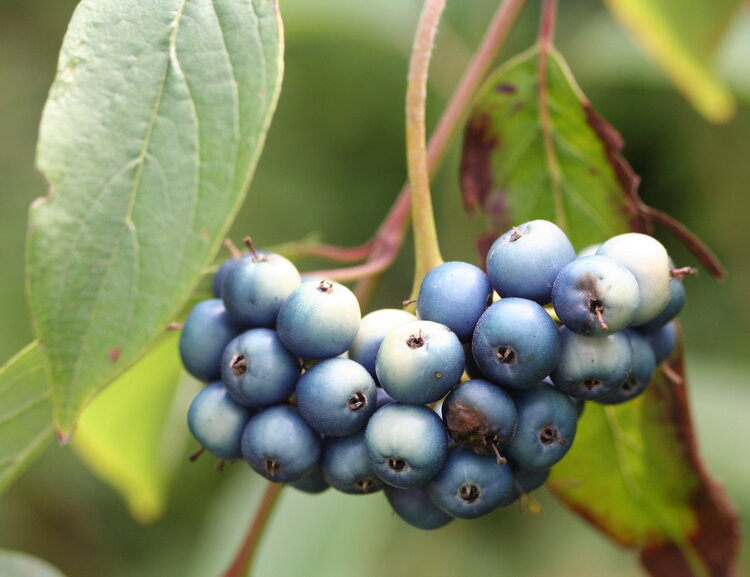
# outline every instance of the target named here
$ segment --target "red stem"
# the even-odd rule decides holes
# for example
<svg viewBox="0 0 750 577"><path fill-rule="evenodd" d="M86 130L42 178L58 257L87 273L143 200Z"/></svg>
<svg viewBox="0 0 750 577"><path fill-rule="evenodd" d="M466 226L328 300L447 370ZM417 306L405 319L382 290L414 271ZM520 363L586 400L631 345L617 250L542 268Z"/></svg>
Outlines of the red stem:
<svg viewBox="0 0 750 577"><path fill-rule="evenodd" d="M269 482L267 486L255 515L241 546L232 563L221 575L221 577L246 577L256 549L265 528L270 518L281 491L283 484Z"/></svg>

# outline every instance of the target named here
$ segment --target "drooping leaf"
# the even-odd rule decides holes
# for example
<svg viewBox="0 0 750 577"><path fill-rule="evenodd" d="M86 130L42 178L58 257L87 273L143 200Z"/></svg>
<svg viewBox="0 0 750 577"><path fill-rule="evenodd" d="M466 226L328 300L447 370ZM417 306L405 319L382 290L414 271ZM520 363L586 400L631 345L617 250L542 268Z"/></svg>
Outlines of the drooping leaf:
<svg viewBox="0 0 750 577"><path fill-rule="evenodd" d="M580 423L576 439L566 457L553 468L548 486L564 502L622 545L639 549L644 566L654 575L661 577L694 576L728 577L734 574L739 547L740 529L736 512L718 484L709 476L700 459L690 416L682 353L669 360L669 372L659 371L645 393L636 399L618 406L605 406L589 402Z"/></svg>
<svg viewBox="0 0 750 577"><path fill-rule="evenodd" d="M0 549L0 574L4 577L65 577L61 572L46 562L40 559L24 553Z"/></svg>
<svg viewBox="0 0 750 577"><path fill-rule="evenodd" d="M36 342L32 342L6 363L0 370L0 493L4 490L35 458L53 437L52 413L43 355Z"/></svg>
<svg viewBox="0 0 750 577"><path fill-rule="evenodd" d="M716 74L714 62L718 46L729 26L732 17L742 4L742 0L693 0L686 2L679 0L605 0L612 12L664 71L671 80L701 114L711 121L722 122L729 120L734 113L736 105L734 98Z"/></svg>
<svg viewBox="0 0 750 577"><path fill-rule="evenodd" d="M538 47L507 64L491 77L479 95L466 129L462 176L466 207L487 212L494 230L485 241L514 224L537 218L552 219L565 228L578 249L632 228L643 230L655 214L637 198L638 179L622 155L623 144L617 132L599 116L574 83L559 54L547 52L547 66L541 65ZM658 577L729 577L734 574L738 548L737 517L722 491L705 470L695 445L680 358L671 366L681 383L675 385L662 374L643 397L619 406L605 407L589 402L570 454L554 468L550 485L561 500L617 542L639 550L644 567ZM667 214L659 222L670 222Z"/></svg>
<svg viewBox="0 0 750 577"><path fill-rule="evenodd" d="M187 433L185 422L186 400L178 391L182 370L177 350L178 333L171 333L107 388L85 409L80 418L73 446L88 466L123 495L133 516L141 522L152 522L159 518L165 510L169 487L180 462L184 461Z"/></svg>
<svg viewBox="0 0 750 577"><path fill-rule="evenodd" d="M70 435L80 412L96 393L140 357L175 316L191 293L200 272L211 262L242 200L259 156L279 92L282 67L280 20L275 0L149 0L134 3L117 0L82 0L74 15L62 47L56 76L42 118L36 163L50 185L49 195L32 205L27 255L30 301L36 332L46 356L57 430L61 438Z"/></svg>
<svg viewBox="0 0 750 577"><path fill-rule="evenodd" d="M461 174L462 188L467 209L483 211L489 215L491 231L482 242L484 246L511 226L539 218L555 221L565 230L577 248L604 241L609 235L627 231L628 200L623 194L602 142L592 128L582 106L580 93L561 57L549 53L546 90L542 94L538 82L539 52L534 48L504 65L490 77L478 96L466 129ZM549 123L543 120L544 109L549 113Z"/></svg>

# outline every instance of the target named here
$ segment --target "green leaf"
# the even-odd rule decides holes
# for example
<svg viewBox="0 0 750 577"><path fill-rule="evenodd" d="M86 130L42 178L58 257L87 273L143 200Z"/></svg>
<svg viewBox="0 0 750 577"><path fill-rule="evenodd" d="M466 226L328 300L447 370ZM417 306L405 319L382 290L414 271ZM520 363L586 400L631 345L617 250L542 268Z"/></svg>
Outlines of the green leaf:
<svg viewBox="0 0 750 577"><path fill-rule="evenodd" d="M37 165L50 184L50 194L32 205L27 253L30 302L37 335L47 357L56 428L63 439L70 435L81 410L99 391L143 355L189 297L200 272L210 263L243 199L262 147L279 92L282 69L282 40L278 10L274 0L148 0L133 3L120 0L83 0L76 9L62 47L58 69L43 115L37 153Z"/></svg>
<svg viewBox="0 0 750 577"><path fill-rule="evenodd" d="M669 360L668 370L659 369L644 395L621 405L608 406L588 402L581 419L575 441L565 459L554 466L547 486L567 505L578 512L622 545L640 550L642 562L653 574L661 577L684 576L723 576L732 574L739 548L739 527L736 512L718 485L708 475L699 455L689 409L682 354Z"/></svg>
<svg viewBox="0 0 750 577"><path fill-rule="evenodd" d="M65 577L61 572L44 561L33 556L18 552L0 549L0 574L4 577Z"/></svg>
<svg viewBox="0 0 750 577"><path fill-rule="evenodd" d="M180 463L185 462L188 433L185 421L188 400L179 386L182 370L177 348L179 333L173 332L161 340L158 345L100 394L82 413L73 443L73 447L90 468L122 494L128 504L132 515L141 522L153 522L163 514L166 506L169 488Z"/></svg>
<svg viewBox="0 0 750 577"><path fill-rule="evenodd" d="M487 212L495 229L490 239L513 224L544 217L562 225L579 248L643 224L633 216L652 213L637 197L638 179L620 153L624 143L615 132L594 110L576 86L560 55L532 50L502 67L492 76L478 98L467 126L462 171L466 206ZM644 566L656 577L728 577L734 573L739 548L737 515L721 489L709 476L697 450L689 410L681 357L676 357L665 374L659 373L643 397L618 406L606 407L588 402L570 453L554 467L549 485L562 501L622 545L638 549Z"/></svg>
<svg viewBox="0 0 750 577"><path fill-rule="evenodd" d="M44 367L44 358L36 342L32 342L0 368L0 493L31 463L52 438L53 434L51 406L49 400L49 390Z"/></svg>
<svg viewBox="0 0 750 577"><path fill-rule="evenodd" d="M511 226L539 218L555 221L565 230L577 248L600 242L610 235L627 231L627 221L623 218L628 210L628 203L610 163L607 149L592 126L595 119L590 109L581 105L582 95L561 57L553 52L547 62L547 89L541 92L538 80L539 52L533 49L510 61L491 75L478 96L466 129L461 177L465 203L470 210L479 208L490 216L491 231L484 241L485 245Z"/></svg>
<svg viewBox="0 0 750 577"><path fill-rule="evenodd" d="M718 45L728 28L731 18L742 4L742 0L692 0L688 2L681 0L605 0L611 11L650 55L697 110L708 119L715 122L725 122L733 116L736 106L734 98L717 76L713 67Z"/></svg>

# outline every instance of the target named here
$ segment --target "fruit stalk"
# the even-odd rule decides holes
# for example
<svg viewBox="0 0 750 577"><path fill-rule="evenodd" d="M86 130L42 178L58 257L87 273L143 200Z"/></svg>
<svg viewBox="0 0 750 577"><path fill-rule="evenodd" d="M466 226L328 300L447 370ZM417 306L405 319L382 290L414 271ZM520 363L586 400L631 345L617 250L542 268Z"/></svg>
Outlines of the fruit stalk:
<svg viewBox="0 0 750 577"><path fill-rule="evenodd" d="M426 99L426 89L430 59L439 23L446 1L442 0L426 0L419 21L415 36L410 60L406 96L406 134L408 174L411 193L411 210L415 247L415 275L411 298L416 296L421 280L429 270L443 262L439 246L432 205L430 190L430 173L427 158L425 119Z"/></svg>

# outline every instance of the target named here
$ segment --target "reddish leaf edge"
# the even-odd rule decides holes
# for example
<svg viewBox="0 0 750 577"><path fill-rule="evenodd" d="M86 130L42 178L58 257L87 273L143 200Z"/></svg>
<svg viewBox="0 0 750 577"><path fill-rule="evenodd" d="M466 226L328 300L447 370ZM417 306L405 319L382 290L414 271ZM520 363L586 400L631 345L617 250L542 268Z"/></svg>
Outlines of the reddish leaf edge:
<svg viewBox="0 0 750 577"><path fill-rule="evenodd" d="M666 212L647 205L641 198L638 192L641 180L622 153L625 143L620 133L597 111L579 88L567 67L562 67L579 98L587 123L601 142L606 157L615 175L625 201L625 215L631 231L653 234L655 223L661 225L677 238L715 280L719 281L726 278L726 270L714 252L694 233L685 225ZM465 125L459 174L464 208L468 215L481 210L490 220L487 232L480 234L476 240L481 263L485 261L487 251L496 237L510 228L513 223L508 217L504 194L491 194L493 181L491 161L493 150L501 145L498 135L490 133L490 123L488 114L480 111L475 107ZM516 87L501 83L493 88L503 92L512 91ZM560 61L564 66L564 59L558 54Z"/></svg>
<svg viewBox="0 0 750 577"><path fill-rule="evenodd" d="M641 565L654 577L735 577L739 575L737 567L741 540L741 525L736 507L727 495L722 485L711 476L701 458L688 401L688 385L685 377L683 344L680 330L678 351L660 367L661 375L655 378L663 380L662 390L668 395L669 408L668 413L680 446L684 449L684 457L695 474L697 485L687 504L695 516L695 530L679 543L668 538L651 538L640 548L631 543L622 541L603 521L592 516L583 506L567 500L561 490L552 483L548 483L548 488L562 504L583 518L605 535L621 546L638 550Z"/></svg>
<svg viewBox="0 0 750 577"><path fill-rule="evenodd" d="M597 112L586 98L582 96L581 103L584 110L587 122L604 146L604 151L625 197L631 231L652 234L655 222L661 225L674 235L710 274L718 282L726 278L726 270L714 252L694 233L685 225L664 211L657 209L646 204L641 198L638 191L641 180L622 154L625 144L621 134Z"/></svg>

